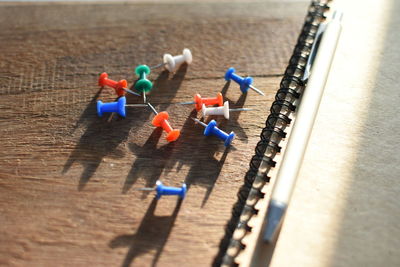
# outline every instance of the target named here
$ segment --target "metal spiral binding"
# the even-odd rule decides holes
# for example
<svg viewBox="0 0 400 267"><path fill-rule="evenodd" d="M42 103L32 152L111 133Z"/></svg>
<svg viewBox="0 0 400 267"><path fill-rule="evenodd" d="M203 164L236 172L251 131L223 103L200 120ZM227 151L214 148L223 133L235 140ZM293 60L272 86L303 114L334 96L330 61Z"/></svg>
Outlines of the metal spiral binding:
<svg viewBox="0 0 400 267"><path fill-rule="evenodd" d="M280 141L286 137L285 129L291 122L290 115L295 109L305 85L302 79L308 58L320 23L325 20L325 13L329 8L328 4L330 0L313 0L309 7L302 30L298 39L288 66L280 84L280 88L277 92L264 128L260 135L260 139L255 148L255 153L250 162L250 166L244 178L244 182L237 195L238 199L232 210L232 216L225 229L225 235L220 244L220 250L213 264L215 266L236 266L235 257L246 247L242 241L246 234L252 230L248 223L252 216L258 212L254 205L265 195L261 190L270 180L268 173L270 169L274 167L276 163L273 159L281 149L279 145Z"/></svg>

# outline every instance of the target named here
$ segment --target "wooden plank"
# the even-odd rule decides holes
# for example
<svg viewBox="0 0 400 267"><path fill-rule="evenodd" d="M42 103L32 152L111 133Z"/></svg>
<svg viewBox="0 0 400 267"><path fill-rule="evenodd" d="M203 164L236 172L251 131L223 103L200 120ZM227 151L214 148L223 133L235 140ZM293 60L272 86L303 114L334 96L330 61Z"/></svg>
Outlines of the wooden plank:
<svg viewBox="0 0 400 267"><path fill-rule="evenodd" d="M100 266L121 265L199 266L210 265L217 254L224 229L265 119L302 24L307 3L267 3L198 4L32 4L0 6L0 16L3 27L0 31L0 124L0 232L0 263L6 265L67 266ZM139 64L154 65L160 63L163 52L180 53L184 47L190 48L194 56L193 66L184 66L174 75L156 69L151 75L155 88L149 98L158 110L168 110L173 126L182 130L181 139L168 145L162 132L151 125L152 113L141 109L129 109L127 118L97 118L95 108L96 100L111 101L116 98L110 88L101 90L96 86L98 74L105 71L115 80L126 78L132 85L134 67ZM222 90L233 106L253 107L255 111L235 113L229 122L217 117L221 129L237 132L233 149L225 150L219 139L203 137L202 127L193 123L187 116L197 116L192 107L172 104L181 101L189 101L196 92L211 97ZM158 178L168 185L177 186L184 180L190 185L187 197L181 204L173 197L156 202L152 194L133 190L138 187L153 186ZM226 84L222 76L229 66L235 66L242 75L249 74L255 77L256 86L268 94L265 98L251 92L246 96L240 94L237 84ZM141 99L128 95L128 103L138 103Z"/></svg>

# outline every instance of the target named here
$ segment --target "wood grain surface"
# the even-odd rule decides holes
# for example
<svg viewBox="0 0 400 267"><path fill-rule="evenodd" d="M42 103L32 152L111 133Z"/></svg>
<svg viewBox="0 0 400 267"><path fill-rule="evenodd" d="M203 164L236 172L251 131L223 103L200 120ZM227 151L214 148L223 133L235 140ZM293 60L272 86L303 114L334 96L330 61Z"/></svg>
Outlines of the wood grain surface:
<svg viewBox="0 0 400 267"><path fill-rule="evenodd" d="M218 252L219 244L256 143L302 24L308 3L269 2L263 3L237 3L206 3L144 4L138 3L102 4L4 4L0 5L0 159L0 265L27 266L178 266L210 266ZM97 118L95 105L97 100L113 101L116 97L110 88L100 89L97 85L98 74L106 70L112 80L127 79L130 85L135 81L134 69L137 64L157 65L164 53L179 54L184 47L191 48L194 58L193 65L181 67L174 75L157 69L150 76L155 88L148 98L159 111L169 111L171 125L182 130L179 141L168 144L162 131L151 126L152 112L141 108L129 108L126 119L115 117ZM203 128L187 117L200 117L191 106L173 105L181 101L190 101L196 92L212 97L220 90L234 107L252 107L254 111L234 113L229 121L217 117L220 129L237 133L233 148L226 150L219 139L202 135ZM167 185L178 186L185 180L189 187L187 198L181 202L174 197L166 197L157 202L151 193L134 190L144 186L152 187L158 179ZM223 75L229 66L235 66L241 75L249 74L255 78L255 86L267 93L264 98L252 92L242 96L237 84L224 82ZM140 103L140 98L128 95L128 103Z"/></svg>

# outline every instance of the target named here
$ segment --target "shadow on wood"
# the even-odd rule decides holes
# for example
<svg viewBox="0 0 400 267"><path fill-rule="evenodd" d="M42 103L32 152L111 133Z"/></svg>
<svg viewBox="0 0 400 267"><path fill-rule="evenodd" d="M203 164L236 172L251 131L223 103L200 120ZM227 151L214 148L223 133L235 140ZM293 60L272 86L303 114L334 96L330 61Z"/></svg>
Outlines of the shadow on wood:
<svg viewBox="0 0 400 267"><path fill-rule="evenodd" d="M146 180L146 187L153 187L161 175L167 162L171 155L175 142L170 143L157 149L158 141L163 133L163 128L156 128L142 147L132 143L130 146L131 151L137 156L127 177L122 190L123 193L127 193L140 176ZM171 101L175 96L184 78L187 71L187 65L183 64L173 76L171 80L168 80L169 72L165 70L160 73L158 77L154 82L155 95L152 94L151 100L157 100L157 96L165 90L168 94L166 100L164 97L161 104L155 104L158 111L164 111L171 105Z"/></svg>
<svg viewBox="0 0 400 267"><path fill-rule="evenodd" d="M73 132L85 121L93 117L93 113L94 115L96 111L96 104L99 97L104 88L105 87L100 87L100 88L92 98L80 117L73 127L72 132Z"/></svg>
<svg viewBox="0 0 400 267"><path fill-rule="evenodd" d="M116 114L116 119L110 122L107 122L109 117L101 118L93 117L94 121L91 121L85 132L81 137L78 144L74 149L64 166L62 173L66 173L71 168L72 164L76 161L80 162L84 168L78 186L78 190L82 190L90 179L94 174L105 156L121 157L125 154L123 150L118 151L117 148L119 144L127 139L132 123L130 123L135 116L125 119L120 118ZM94 115L96 111L95 102L91 102L86 110L93 110Z"/></svg>
<svg viewBox="0 0 400 267"><path fill-rule="evenodd" d="M184 180L189 189L192 184L200 185L208 189L203 200L202 206L204 206L209 196L220 173L226 158L228 150L225 150L220 160L216 159L215 155L223 146L219 140L212 137L205 137L203 134L204 128L196 124L190 117L196 117L197 111L194 109L189 115L181 129L181 137L176 143L175 148L167 164L166 169L170 171L175 167L178 173L184 166L188 166L189 170Z"/></svg>
<svg viewBox="0 0 400 267"><path fill-rule="evenodd" d="M84 171L82 172L78 186L78 191L82 190L96 171L105 156L109 156L122 157L126 153L122 150L117 152L117 148L120 144L128 139L129 133L132 128L141 128L151 117L151 112L145 112L139 109L128 109L126 119L118 118L108 122L108 118L99 119L93 115L85 132L81 137L77 145L72 152L64 166L62 173L66 173L71 167L76 160L84 166ZM154 83L154 92L152 92L152 98L157 100L157 97L165 91L168 91L159 109L165 110L170 104L172 100L175 96L184 78L187 69L187 65L182 65L178 70L171 80L168 80L168 71L161 72ZM91 114L96 114L96 100L102 91L99 91L89 104L81 116L77 123L78 124L82 123L86 117L90 118ZM127 93L127 99L128 103L133 102L137 97ZM124 187L125 192L130 188ZM162 173L162 169L158 171ZM128 185L133 183L125 183Z"/></svg>
<svg viewBox="0 0 400 267"><path fill-rule="evenodd" d="M130 148L132 152L136 155L136 159L133 164L131 169L126 179L122 192L127 193L133 184L141 177L146 181L145 187L153 187L161 175L168 160L172 152L174 146L173 142L158 148L157 147L158 142L163 133L163 128L155 128L153 132L142 147L135 144L130 144Z"/></svg>
<svg viewBox="0 0 400 267"><path fill-rule="evenodd" d="M230 112L230 118L228 122L224 121L221 122L221 126L226 124L229 125L234 125L235 129L235 135L236 133L238 137L244 138L242 139L246 140L248 139L248 137L245 130L241 127L238 121L240 115L242 111L238 111L234 112ZM237 101L235 102L230 99L226 97L227 90L228 90L230 85L230 81L227 81L221 91L221 93L224 97L224 101L229 101L231 107L229 108L243 108L247 97L247 93L242 93ZM233 107L230 103L234 103Z"/></svg>
<svg viewBox="0 0 400 267"><path fill-rule="evenodd" d="M151 266L155 266L168 239L176 219L182 203L182 199L178 199L177 203L173 212L170 216L155 216L154 213L157 203L157 199L154 198L142 220L140 225L135 234L129 235L122 235L115 238L109 243L109 247L113 248L125 247L129 247L129 249L122 265L123 267L131 265L136 257L142 254L144 254L151 250L156 250L156 253L153 259Z"/></svg>

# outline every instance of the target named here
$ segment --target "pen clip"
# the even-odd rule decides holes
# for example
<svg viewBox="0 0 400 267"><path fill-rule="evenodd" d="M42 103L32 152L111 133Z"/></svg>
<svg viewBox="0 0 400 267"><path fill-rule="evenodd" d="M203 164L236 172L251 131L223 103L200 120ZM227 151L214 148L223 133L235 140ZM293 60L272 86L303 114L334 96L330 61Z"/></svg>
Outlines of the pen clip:
<svg viewBox="0 0 400 267"><path fill-rule="evenodd" d="M312 46L309 57L308 58L305 69L302 79L303 82L307 82L308 79L310 75L311 69L315 59L316 55L318 51L319 45L322 38L322 36L326 29L327 25L327 23L321 23L318 28L316 35L315 40Z"/></svg>

